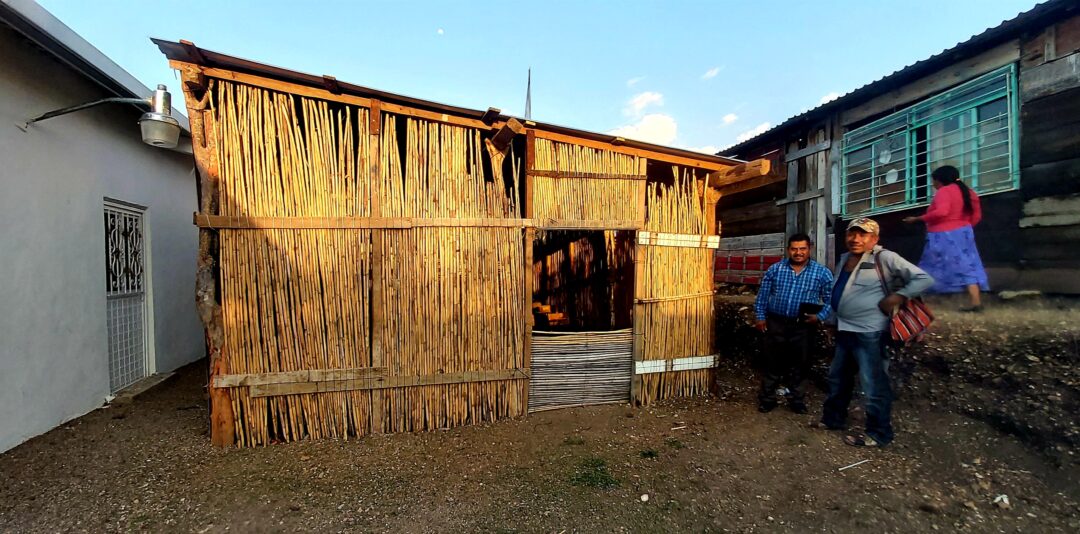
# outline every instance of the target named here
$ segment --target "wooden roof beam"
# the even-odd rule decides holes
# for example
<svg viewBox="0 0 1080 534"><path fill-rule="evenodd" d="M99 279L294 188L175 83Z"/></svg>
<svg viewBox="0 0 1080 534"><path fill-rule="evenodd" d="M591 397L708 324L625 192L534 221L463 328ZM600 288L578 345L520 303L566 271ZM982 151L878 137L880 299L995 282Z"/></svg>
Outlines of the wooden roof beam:
<svg viewBox="0 0 1080 534"><path fill-rule="evenodd" d="M715 188L720 188L747 180L764 176L769 175L773 168L773 162L768 159L759 159L734 166L721 172L710 175L709 182L709 186Z"/></svg>

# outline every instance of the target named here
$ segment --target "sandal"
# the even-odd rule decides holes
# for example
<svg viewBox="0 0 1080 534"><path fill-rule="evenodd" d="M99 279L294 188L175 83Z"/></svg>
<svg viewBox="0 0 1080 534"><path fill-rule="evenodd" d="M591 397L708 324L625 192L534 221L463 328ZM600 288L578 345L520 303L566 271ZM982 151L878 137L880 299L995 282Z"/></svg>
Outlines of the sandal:
<svg viewBox="0 0 1080 534"><path fill-rule="evenodd" d="M873 447L880 448L886 445L878 442L868 435L858 434L848 434L843 438L843 442L849 446L858 447Z"/></svg>

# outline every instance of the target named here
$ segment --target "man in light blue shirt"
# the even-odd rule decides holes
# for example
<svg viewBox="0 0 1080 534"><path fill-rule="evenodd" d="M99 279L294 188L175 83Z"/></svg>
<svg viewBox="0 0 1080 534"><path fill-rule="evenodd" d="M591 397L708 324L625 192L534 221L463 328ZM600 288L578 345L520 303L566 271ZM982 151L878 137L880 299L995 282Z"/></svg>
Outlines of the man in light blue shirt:
<svg viewBox="0 0 1080 534"><path fill-rule="evenodd" d="M846 420L857 373L865 398L866 434L849 434L843 439L848 445L881 447L890 443L894 437L891 421L892 392L887 372L888 362L885 342L892 312L908 299L917 297L933 285L933 278L898 254L878 246L880 231L878 223L868 218L857 218L848 225L846 242L849 252L841 256L835 271L836 279L831 298L836 314L836 349L829 373L829 393L823 408L822 425L829 429L840 430L846 428Z"/></svg>

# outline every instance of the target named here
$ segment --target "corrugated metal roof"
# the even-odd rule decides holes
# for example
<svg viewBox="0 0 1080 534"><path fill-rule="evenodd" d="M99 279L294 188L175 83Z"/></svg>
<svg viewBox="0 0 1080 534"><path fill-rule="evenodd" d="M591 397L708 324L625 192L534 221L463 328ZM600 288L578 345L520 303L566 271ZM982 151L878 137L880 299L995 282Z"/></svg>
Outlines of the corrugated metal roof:
<svg viewBox="0 0 1080 534"><path fill-rule="evenodd" d="M262 76L267 78L311 87L326 88L328 77L303 73L216 52L198 47L186 41L178 42L152 38L152 42L157 45L163 54L170 59L203 66ZM629 139L616 141L619 137L531 120L535 128L587 139L647 150L658 153L686 157L708 162L735 165L746 162L734 158L692 151ZM484 115L485 111L459 107L392 93L340 81L334 79L337 88L343 94L372 98L429 111L479 119ZM508 120L510 116L500 115L500 120Z"/></svg>
<svg viewBox="0 0 1080 534"><path fill-rule="evenodd" d="M1059 17L1068 11L1080 11L1080 0L1048 0L1000 24L939 53L900 69L851 91L835 99L792 117L752 138L722 150L717 154L736 156L771 136L801 122L815 120L837 109L859 104L894 88L914 81L948 65L1014 38L1022 31L1046 22L1050 19Z"/></svg>

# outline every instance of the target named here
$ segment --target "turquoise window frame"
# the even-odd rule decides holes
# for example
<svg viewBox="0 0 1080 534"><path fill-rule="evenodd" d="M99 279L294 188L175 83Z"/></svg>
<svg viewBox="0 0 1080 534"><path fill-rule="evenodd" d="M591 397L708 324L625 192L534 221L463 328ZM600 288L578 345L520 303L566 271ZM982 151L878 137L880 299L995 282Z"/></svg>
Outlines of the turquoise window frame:
<svg viewBox="0 0 1080 534"><path fill-rule="evenodd" d="M933 147L932 140L945 138L947 134L932 139L930 132L931 126L947 119L966 117L968 124L950 132L958 132L960 149L958 157L963 161L970 159L966 165L961 164L962 179L980 195L1011 191L1019 188L1019 109L1018 86L1015 64L1009 64L861 127L846 132L842 140L840 214L845 217L900 211L929 204L932 196L929 173L933 164L931 151L944 152L949 145ZM878 162L878 144L901 133L906 142L903 171L898 178L904 181L903 201L879 206L879 198L887 197L895 198L896 192L878 194L878 168L885 165ZM1007 166L984 170L979 169L980 153L1000 143L981 144L981 138L998 132L981 133L984 123L1000 120L1001 115L978 121L978 107L1003 99L1005 103L1006 152ZM871 147L869 189L852 188L853 182L857 185L867 179L850 180L849 173L852 153ZM980 180L980 173L1007 170L1007 179L984 187ZM868 189L868 197L849 201L851 192L861 193ZM852 204L866 202L866 206L854 210ZM963 174L969 165L971 169L967 176ZM921 153L918 149L921 142L924 148ZM999 159L1000 155L985 159ZM920 156L925 156L920 164Z"/></svg>

